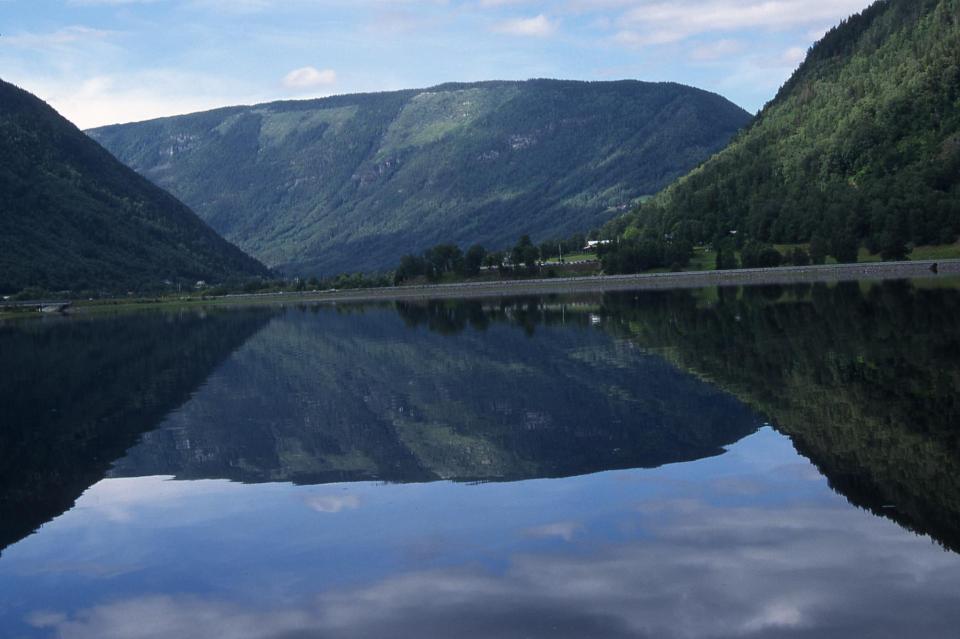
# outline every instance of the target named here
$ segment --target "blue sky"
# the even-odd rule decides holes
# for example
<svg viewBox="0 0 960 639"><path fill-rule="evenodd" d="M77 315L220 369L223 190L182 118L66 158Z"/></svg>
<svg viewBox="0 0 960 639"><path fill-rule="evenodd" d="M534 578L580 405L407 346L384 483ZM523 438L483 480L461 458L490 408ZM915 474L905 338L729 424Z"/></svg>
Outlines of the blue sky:
<svg viewBox="0 0 960 639"><path fill-rule="evenodd" d="M158 117L235 104L346 93L424 87L443 82L544 77L590 80L632 79L681 82L720 93L754 113L768 100L802 59L805 50L831 26L871 3L867 0L419 0L0 0L0 76L42 97L79 126L86 127Z"/></svg>

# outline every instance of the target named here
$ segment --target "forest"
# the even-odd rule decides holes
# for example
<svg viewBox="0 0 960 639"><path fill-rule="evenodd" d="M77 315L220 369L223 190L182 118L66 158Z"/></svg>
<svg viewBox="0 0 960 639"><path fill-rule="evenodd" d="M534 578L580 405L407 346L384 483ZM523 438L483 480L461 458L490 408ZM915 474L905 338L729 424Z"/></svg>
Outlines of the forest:
<svg viewBox="0 0 960 639"><path fill-rule="evenodd" d="M602 236L659 240L668 236L684 242L710 244L719 251L734 235L738 249L749 241L770 244L809 243L840 261L849 261L861 246L885 259L905 259L913 246L953 243L960 230L960 6L955 0L883 0L838 25L810 50L806 60L755 120L727 148L657 195L604 227Z"/></svg>

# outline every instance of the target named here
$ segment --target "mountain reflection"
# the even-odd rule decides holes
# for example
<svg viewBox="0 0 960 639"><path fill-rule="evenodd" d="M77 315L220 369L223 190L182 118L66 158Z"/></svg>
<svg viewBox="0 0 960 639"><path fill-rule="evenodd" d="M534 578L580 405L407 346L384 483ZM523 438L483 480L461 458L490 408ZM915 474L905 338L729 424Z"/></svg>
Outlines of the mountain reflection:
<svg viewBox="0 0 960 639"><path fill-rule="evenodd" d="M715 456L768 422L790 439L849 501L928 535L954 550L960 549L960 366L960 292L954 289L918 289L904 282L863 287L858 285L738 288L598 295L575 300L553 297L497 301L403 303L362 307L311 307L193 314L149 314L98 320L0 326L0 351L7 369L0 384L5 421L0 438L0 549L69 508L82 491L104 477L174 476L179 479L227 479L246 483L287 482L306 485L371 480L401 483L443 480L478 482L573 476L618 469L649 468ZM318 512L337 512L357 505L322 495L310 505Z"/></svg>
<svg viewBox="0 0 960 639"><path fill-rule="evenodd" d="M0 326L0 356L4 369L0 382L0 405L4 408L0 432L0 550L71 507L81 493L104 476L110 464L136 442L139 436L155 427L170 410L183 403L223 359L266 324L270 311L202 313L158 313L89 320L28 321Z"/></svg>
<svg viewBox="0 0 960 639"><path fill-rule="evenodd" d="M835 489L856 505L893 519L909 529L929 534L954 551L960 550L960 322L960 291L954 288L918 289L906 282L889 282L864 288L857 284L724 289L696 294L677 292L641 295L610 295L604 299L605 327L612 333L661 352L680 368L709 379L768 417L773 426L791 438L799 451L813 461Z"/></svg>
<svg viewBox="0 0 960 639"><path fill-rule="evenodd" d="M173 475L180 479L225 478L246 482L286 481L304 484L367 480L417 482L441 479L464 481L498 481L569 476L622 468L651 467L712 456L757 429L762 420L732 397L625 342L591 327L586 315L572 314L576 321L561 328L543 316L538 300L487 307L474 303L398 307L402 323L393 308L294 310L268 326L240 349L205 383L204 388L114 466L112 476ZM534 340L527 336L535 324L542 325Z"/></svg>

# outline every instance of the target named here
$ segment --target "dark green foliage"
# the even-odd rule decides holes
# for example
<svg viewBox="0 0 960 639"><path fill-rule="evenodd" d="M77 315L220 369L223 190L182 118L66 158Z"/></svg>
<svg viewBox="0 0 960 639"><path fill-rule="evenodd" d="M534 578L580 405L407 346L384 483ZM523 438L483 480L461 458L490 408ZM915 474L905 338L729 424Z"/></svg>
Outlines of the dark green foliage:
<svg viewBox="0 0 960 639"><path fill-rule="evenodd" d="M715 266L716 270L732 270L739 269L741 265L736 253L736 248L735 243L731 240L724 240L716 244L716 255Z"/></svg>
<svg viewBox="0 0 960 639"><path fill-rule="evenodd" d="M406 281L414 279L426 275L428 269L426 260L423 256L409 255L402 257L399 264L394 273L394 284L399 285Z"/></svg>
<svg viewBox="0 0 960 639"><path fill-rule="evenodd" d="M462 250L455 245L449 244L441 244L429 249L424 253L424 257L427 268L426 275L433 280L439 280L444 274L451 273L459 273L463 271L464 258Z"/></svg>
<svg viewBox="0 0 960 639"><path fill-rule="evenodd" d="M802 248L793 248L785 258L785 262L795 266L807 266L811 264L811 258L809 252Z"/></svg>
<svg viewBox="0 0 960 639"><path fill-rule="evenodd" d="M474 245L469 248L464 257L463 272L463 276L471 277L479 275L482 266L483 266L487 253L486 249L480 245Z"/></svg>
<svg viewBox="0 0 960 639"><path fill-rule="evenodd" d="M741 260L743 268L770 268L780 266L783 262L783 256L776 249L768 245L751 240L746 242L741 252Z"/></svg>
<svg viewBox="0 0 960 639"><path fill-rule="evenodd" d="M0 80L0 292L13 292L33 285L48 290L144 290L162 285L163 280L220 280L235 276L266 275L267 269L218 236L181 203L123 165L39 99Z"/></svg>
<svg viewBox="0 0 960 639"><path fill-rule="evenodd" d="M638 273L657 268L669 268L673 270L679 270L688 265L693 253L693 246L687 242L678 240L656 240L648 238L623 239L617 244L602 246L599 253L604 273L612 275Z"/></svg>
<svg viewBox="0 0 960 639"><path fill-rule="evenodd" d="M525 266L529 270L535 269L540 258L540 251L532 242L529 235L523 235L511 251L510 260L514 267Z"/></svg>
<svg viewBox="0 0 960 639"><path fill-rule="evenodd" d="M810 249L809 253L811 263L815 265L821 265L825 263L828 251L827 242L821 235L816 234L811 238L810 245Z"/></svg>
<svg viewBox="0 0 960 639"><path fill-rule="evenodd" d="M446 85L426 90L349 96L236 108L94 130L89 133L123 161L190 204L216 230L268 264L296 274L327 274L348 270L375 270L393 267L403 254L416 254L438 243L506 248L524 232L538 238L564 236L600 225L643 196L655 193L725 145L750 115L721 97L679 85L632 82L596 83L537 80L533 81Z"/></svg>
<svg viewBox="0 0 960 639"><path fill-rule="evenodd" d="M830 254L835 258L838 263L856 263L858 259L859 246L857 242L851 234L845 232L837 235L830 243Z"/></svg>
<svg viewBox="0 0 960 639"><path fill-rule="evenodd" d="M749 128L735 138L729 147L619 223L620 229L636 225L662 234L684 229L696 243L733 231L762 243L799 243L820 236L810 256L815 264L828 252L844 261L854 261L857 245L863 244L893 259L905 258L907 246L954 242L960 229L960 0L883 0L832 30L812 49L804 63Z"/></svg>
<svg viewBox="0 0 960 639"><path fill-rule="evenodd" d="M474 275L479 273L480 267L486 255L485 249L480 246L471 247L470 252L465 256L462 250L454 244L442 244L427 249L421 256L411 255L404 256L394 271L393 284L398 285L420 277L425 277L431 281L438 281L448 274L455 274L461 276Z"/></svg>

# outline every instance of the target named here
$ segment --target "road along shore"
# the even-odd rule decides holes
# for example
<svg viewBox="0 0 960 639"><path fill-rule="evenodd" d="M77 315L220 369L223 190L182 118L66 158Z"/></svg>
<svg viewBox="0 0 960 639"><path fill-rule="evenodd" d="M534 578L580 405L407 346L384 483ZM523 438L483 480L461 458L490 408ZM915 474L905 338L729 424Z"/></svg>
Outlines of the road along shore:
<svg viewBox="0 0 960 639"><path fill-rule="evenodd" d="M316 292L227 296L223 298L238 301L265 298L291 300L338 302L495 297L554 294L569 294L626 290L652 290L799 283L940 278L960 276L960 260L887 262L711 271L517 280L509 280Z"/></svg>

